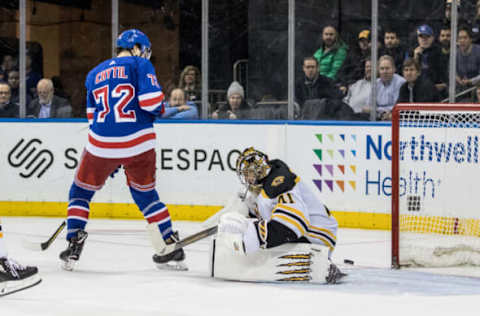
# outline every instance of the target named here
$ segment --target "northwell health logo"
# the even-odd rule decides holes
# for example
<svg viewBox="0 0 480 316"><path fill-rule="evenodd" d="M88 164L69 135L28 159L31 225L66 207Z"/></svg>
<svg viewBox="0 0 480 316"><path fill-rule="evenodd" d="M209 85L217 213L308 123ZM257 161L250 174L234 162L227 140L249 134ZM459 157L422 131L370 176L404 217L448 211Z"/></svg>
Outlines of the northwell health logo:
<svg viewBox="0 0 480 316"><path fill-rule="evenodd" d="M314 183L320 192L337 192L356 191L357 185L357 165L353 163L357 157L357 137L353 134L349 135L345 134L332 134L315 134L319 144L318 148L312 149L316 157L316 162L313 166L318 174L318 178L313 180Z"/></svg>

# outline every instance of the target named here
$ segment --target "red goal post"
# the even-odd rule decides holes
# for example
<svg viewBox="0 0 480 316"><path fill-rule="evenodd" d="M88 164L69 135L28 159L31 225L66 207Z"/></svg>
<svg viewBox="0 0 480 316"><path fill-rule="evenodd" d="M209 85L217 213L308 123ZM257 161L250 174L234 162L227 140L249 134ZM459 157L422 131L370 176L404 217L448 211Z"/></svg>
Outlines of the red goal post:
<svg viewBox="0 0 480 316"><path fill-rule="evenodd" d="M480 179L479 147L480 129L480 104L428 104L424 103L408 104L402 103L396 105L392 112L392 191L391 204L392 226L392 267L411 266L443 267L463 265L480 265L480 185L477 184Z"/></svg>

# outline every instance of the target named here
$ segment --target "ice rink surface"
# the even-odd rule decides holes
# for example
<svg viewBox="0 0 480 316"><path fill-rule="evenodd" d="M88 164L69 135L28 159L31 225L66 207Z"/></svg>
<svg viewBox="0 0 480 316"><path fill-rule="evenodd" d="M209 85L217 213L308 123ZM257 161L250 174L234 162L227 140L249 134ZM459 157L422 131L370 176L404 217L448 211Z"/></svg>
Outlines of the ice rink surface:
<svg viewBox="0 0 480 316"><path fill-rule="evenodd" d="M470 272L479 276L438 275L429 271L404 269L396 271L390 269L390 233L386 231L339 229L338 244L333 257L335 262L342 263L344 259L354 259L354 266L339 265L349 275L343 284L333 285L253 283L231 282L209 278L209 254L210 238L191 245L186 248L188 271L159 271L154 265L151 259L153 251L145 232L145 221L91 220L87 227L89 235L80 261L74 273L61 270L58 255L66 246L64 232L50 248L43 252L33 252L22 247L22 240L43 241L56 229L62 220L57 218L5 217L1 219L10 256L22 264L38 265L43 282L36 287L0 298L0 316L32 315L36 316L45 315L126 315L207 316L300 315L343 315L347 316L368 315L397 315L410 316L479 314L480 297L480 268L470 268ZM200 223L186 222L175 222L174 226L184 237L202 229ZM466 269L449 269L448 273L459 274Z"/></svg>

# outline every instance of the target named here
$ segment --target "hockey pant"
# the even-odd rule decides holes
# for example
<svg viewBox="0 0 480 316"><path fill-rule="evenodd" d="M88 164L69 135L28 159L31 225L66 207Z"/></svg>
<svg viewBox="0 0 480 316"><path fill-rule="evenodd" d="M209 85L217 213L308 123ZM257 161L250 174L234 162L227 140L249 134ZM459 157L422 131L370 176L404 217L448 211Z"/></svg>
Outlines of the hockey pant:
<svg viewBox="0 0 480 316"><path fill-rule="evenodd" d="M74 181L70 189L67 217L67 240L73 237L78 230L83 230L88 222L90 210L90 203L96 191L102 188L106 180L118 167L123 166L131 194L135 202L143 214L148 223L157 223L160 231L165 240L172 234L172 227L169 212L165 204L160 201L158 194L155 188L156 155L153 149L138 155L127 158L120 158L116 159L97 157L85 150L82 155L81 161L75 175Z"/></svg>

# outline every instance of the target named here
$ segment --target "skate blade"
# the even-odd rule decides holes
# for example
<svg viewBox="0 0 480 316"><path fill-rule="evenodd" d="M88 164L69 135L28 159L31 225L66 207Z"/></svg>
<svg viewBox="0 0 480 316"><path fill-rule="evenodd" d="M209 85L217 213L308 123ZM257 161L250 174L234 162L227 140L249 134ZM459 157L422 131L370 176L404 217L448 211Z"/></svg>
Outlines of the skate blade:
<svg viewBox="0 0 480 316"><path fill-rule="evenodd" d="M155 263L158 269L161 270L180 271L188 271L188 268L184 262L171 262L167 263Z"/></svg>
<svg viewBox="0 0 480 316"><path fill-rule="evenodd" d="M73 271L76 265L77 261L78 260L73 260L69 259L68 261L62 261L62 266L61 264L62 269L66 270L67 271Z"/></svg>
<svg viewBox="0 0 480 316"><path fill-rule="evenodd" d="M38 274L36 274L22 280L10 281L6 281L2 288L0 284L0 297L11 294L30 288L39 284L42 280Z"/></svg>

